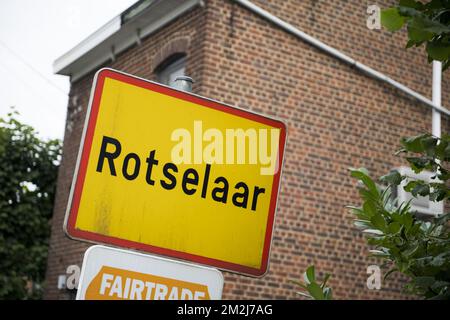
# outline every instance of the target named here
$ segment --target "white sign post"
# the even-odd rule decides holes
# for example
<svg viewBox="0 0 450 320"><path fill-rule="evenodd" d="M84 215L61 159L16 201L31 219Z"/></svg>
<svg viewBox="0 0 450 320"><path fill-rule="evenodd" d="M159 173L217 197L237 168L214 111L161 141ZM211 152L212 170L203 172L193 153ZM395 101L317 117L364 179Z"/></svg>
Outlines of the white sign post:
<svg viewBox="0 0 450 320"><path fill-rule="evenodd" d="M76 300L217 300L221 299L224 280L222 274L216 269L163 258L99 245L91 247L85 252Z"/></svg>

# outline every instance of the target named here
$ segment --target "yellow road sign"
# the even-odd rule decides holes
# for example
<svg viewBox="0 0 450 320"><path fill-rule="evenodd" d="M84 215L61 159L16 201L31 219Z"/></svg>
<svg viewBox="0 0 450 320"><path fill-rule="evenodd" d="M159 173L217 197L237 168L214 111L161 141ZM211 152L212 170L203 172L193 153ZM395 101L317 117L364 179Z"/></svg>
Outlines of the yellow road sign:
<svg viewBox="0 0 450 320"><path fill-rule="evenodd" d="M286 129L282 122L109 69L102 69L96 74L73 182L64 227L69 237L99 243L105 243L191 261L253 276L262 276L267 270L286 134Z"/></svg>

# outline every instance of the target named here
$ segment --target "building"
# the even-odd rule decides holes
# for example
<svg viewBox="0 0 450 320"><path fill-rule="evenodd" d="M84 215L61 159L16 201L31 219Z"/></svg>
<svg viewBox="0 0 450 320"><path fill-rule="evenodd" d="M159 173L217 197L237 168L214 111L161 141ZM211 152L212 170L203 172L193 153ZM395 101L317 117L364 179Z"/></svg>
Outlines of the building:
<svg viewBox="0 0 450 320"><path fill-rule="evenodd" d="M367 257L368 249L361 233L352 226L352 217L344 206L360 203L354 180L349 177L348 168L365 166L377 177L404 163L394 155L401 137L431 130L431 106L363 71L350 61L344 61L317 44L318 40L369 67L400 82L423 96L431 96L432 69L421 49L404 50L405 32L391 34L382 30L369 30L366 25L368 7L373 1L346 0L332 1L256 0L249 1L226 0L147 0L140 1L100 29L55 62L55 73L70 76L71 84L62 162L58 179L47 273L46 298L65 299L73 297L70 291L58 288L58 276L65 275L67 266L80 263L88 244L70 240L65 237L62 227L93 77L96 70L106 66L148 79L169 83L178 75L186 74L195 79L193 90L197 94L282 119L288 124L288 141L271 253L270 271L264 278L254 279L225 272L224 299L289 299L298 297L288 279L298 279L309 264L315 264L317 270L334 274L330 281L337 299L386 299L403 298L401 277L395 276L383 283L381 291L366 288L367 266L378 262ZM448 72L443 79L442 105L450 105L450 81ZM442 116L443 129L448 130L450 122L448 116ZM383 8L396 2L380 0L376 3ZM310 36L302 39L298 29ZM259 8L271 13L269 18Z"/></svg>

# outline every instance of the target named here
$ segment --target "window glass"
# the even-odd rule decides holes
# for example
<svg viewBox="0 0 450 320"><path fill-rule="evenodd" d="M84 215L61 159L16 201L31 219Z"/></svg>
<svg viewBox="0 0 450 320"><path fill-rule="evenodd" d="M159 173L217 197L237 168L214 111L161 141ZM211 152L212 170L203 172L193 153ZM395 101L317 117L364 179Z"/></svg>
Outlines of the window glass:
<svg viewBox="0 0 450 320"><path fill-rule="evenodd" d="M176 78L180 76L184 76L185 74L185 61L186 61L185 57L182 57L172 62L160 70L157 75L158 81L159 82L166 85L172 86Z"/></svg>

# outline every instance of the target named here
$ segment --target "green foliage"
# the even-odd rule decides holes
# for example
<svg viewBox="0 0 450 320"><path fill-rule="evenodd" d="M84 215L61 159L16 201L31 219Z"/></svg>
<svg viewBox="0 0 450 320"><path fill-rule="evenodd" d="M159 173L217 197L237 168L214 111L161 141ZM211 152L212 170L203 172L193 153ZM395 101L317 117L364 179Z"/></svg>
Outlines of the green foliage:
<svg viewBox="0 0 450 320"><path fill-rule="evenodd" d="M392 191L404 180L406 184L405 190L411 192L413 196L429 196L432 201L450 200L450 192L446 183L450 177L450 173L447 167L450 157L450 136L446 135L439 139L429 134L423 134L416 136L402 139L402 148L397 152L404 154L412 169L417 173L427 170L437 172L430 181L413 180L394 171L380 178L381 182L388 186L383 187L375 183L369 176L366 169L351 169L351 175L361 182L359 192L363 202L362 207L349 207L351 211L356 217L354 221L355 226L361 229L368 237L368 243L374 247L371 254L384 260L391 268L386 277L393 272L400 272L408 276L410 280L406 287L407 291L428 299L450 299L450 237L448 223L450 217L449 213L440 216L427 221L419 220L411 209L409 203L397 203L397 199L393 198Z"/></svg>
<svg viewBox="0 0 450 320"><path fill-rule="evenodd" d="M414 46L418 47L422 45L426 47L429 62L436 60L443 62L443 70L447 69L450 65L450 0L434 0L424 3L413 0L400 0L397 6L383 10L381 14L381 22L384 27L392 32L399 30L405 25L407 26L408 40L406 47L409 48Z"/></svg>
<svg viewBox="0 0 450 320"><path fill-rule="evenodd" d="M306 292L299 291L298 294L307 298L317 300L332 300L332 289L326 286L327 281L330 277L330 274L326 274L324 280L319 284L316 279L315 270L314 266L309 266L306 271L303 275L303 282L291 280L291 282L297 285L306 291Z"/></svg>
<svg viewBox="0 0 450 320"><path fill-rule="evenodd" d="M399 150L399 153L414 153L415 156L407 156L406 159L412 168L417 174L425 170L436 172L436 175L432 177L433 182L429 183L419 180L414 180L408 181L405 190L412 193L415 196L430 196L431 201L440 201L449 199L450 195L450 191L446 184L450 177L450 170L447 166L450 160L450 136L445 133L441 139L436 138L429 134L424 134L413 137L402 139L403 148Z"/></svg>
<svg viewBox="0 0 450 320"><path fill-rule="evenodd" d="M398 11L397 8L390 8L383 10L381 16L381 21L382 25L390 31L393 32L400 30L403 26L405 22L405 17L401 16Z"/></svg>
<svg viewBox="0 0 450 320"><path fill-rule="evenodd" d="M0 299L33 299L40 298L42 293L42 284L45 274L50 228L49 222L52 212L57 170L61 152L61 142L57 140L43 141L38 138L32 127L21 123L14 118L18 113L12 112L5 118L0 118Z"/></svg>

